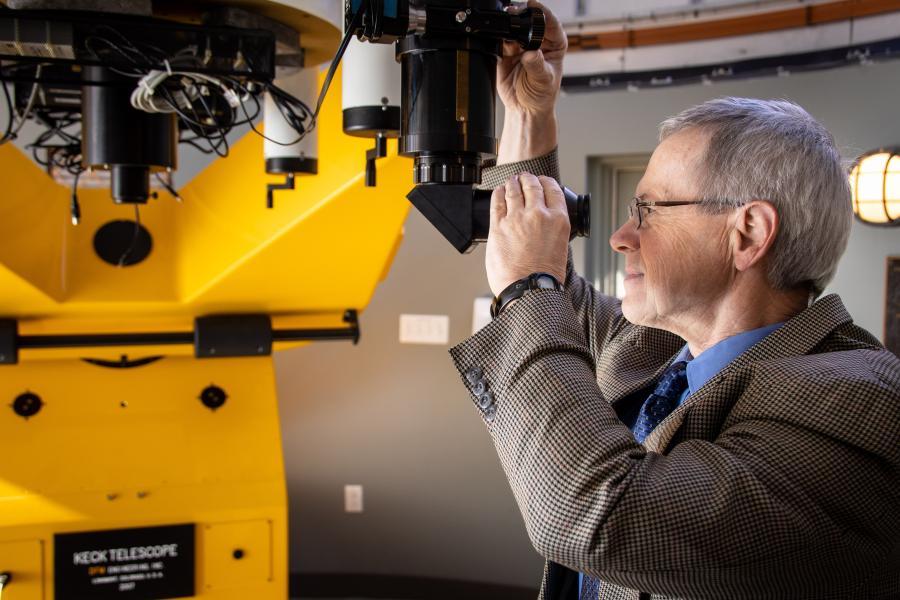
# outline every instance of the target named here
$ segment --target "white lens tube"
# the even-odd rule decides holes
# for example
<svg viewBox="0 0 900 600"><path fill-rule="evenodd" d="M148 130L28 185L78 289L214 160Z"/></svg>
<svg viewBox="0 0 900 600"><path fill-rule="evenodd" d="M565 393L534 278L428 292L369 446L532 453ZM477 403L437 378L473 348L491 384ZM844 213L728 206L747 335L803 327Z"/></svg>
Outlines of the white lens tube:
<svg viewBox="0 0 900 600"><path fill-rule="evenodd" d="M272 174L286 174L290 173L309 174L317 174L318 141L317 128L313 128L299 142L291 143L298 138L299 134L287 121L270 93L266 93L264 103L265 134L264 149L266 172ZM274 83L278 87L304 102L310 109L314 110L318 94L318 67L311 67L297 70L291 74L277 78Z"/></svg>
<svg viewBox="0 0 900 600"><path fill-rule="evenodd" d="M400 133L401 97L401 66L395 59L394 44L364 43L353 37L343 58L342 71L343 130L346 134L359 137L377 138L382 137L398 137Z"/></svg>

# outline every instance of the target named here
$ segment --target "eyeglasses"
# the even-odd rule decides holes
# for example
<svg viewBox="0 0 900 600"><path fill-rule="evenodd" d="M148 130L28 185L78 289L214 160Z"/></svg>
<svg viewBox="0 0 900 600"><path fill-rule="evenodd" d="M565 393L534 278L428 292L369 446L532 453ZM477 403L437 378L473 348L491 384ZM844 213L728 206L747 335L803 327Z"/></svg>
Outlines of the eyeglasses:
<svg viewBox="0 0 900 600"><path fill-rule="evenodd" d="M703 200L685 201L645 201L638 197L634 197L629 206L629 216L637 222L636 229L640 228L644 219L651 211L653 206L661 206L665 207L690 205L697 204L701 204Z"/></svg>

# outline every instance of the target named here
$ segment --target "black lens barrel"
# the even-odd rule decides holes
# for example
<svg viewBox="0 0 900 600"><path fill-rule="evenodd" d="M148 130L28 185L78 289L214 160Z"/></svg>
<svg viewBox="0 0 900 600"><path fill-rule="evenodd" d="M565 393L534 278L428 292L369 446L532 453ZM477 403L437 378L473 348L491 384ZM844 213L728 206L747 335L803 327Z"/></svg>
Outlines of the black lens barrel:
<svg viewBox="0 0 900 600"><path fill-rule="evenodd" d="M564 187L563 191L569 216L571 228L571 237L590 237L590 194L578 194L569 189ZM488 236L490 224L490 206L492 190L475 189L473 193L472 215L473 223L473 242L485 242Z"/></svg>
<svg viewBox="0 0 900 600"><path fill-rule="evenodd" d="M400 153L415 159L415 183L480 183L480 164L487 158L495 155L497 142L495 137L496 65L501 48L499 41L472 37L434 38L410 35L398 42L397 51L402 67L401 126Z"/></svg>

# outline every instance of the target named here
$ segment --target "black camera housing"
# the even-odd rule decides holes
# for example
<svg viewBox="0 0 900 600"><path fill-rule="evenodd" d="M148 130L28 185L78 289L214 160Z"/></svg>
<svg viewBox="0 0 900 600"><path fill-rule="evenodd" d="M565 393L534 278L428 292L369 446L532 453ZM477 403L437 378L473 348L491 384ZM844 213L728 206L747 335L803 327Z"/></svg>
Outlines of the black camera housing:
<svg viewBox="0 0 900 600"><path fill-rule="evenodd" d="M496 70L504 41L516 41L525 50L540 49L545 30L544 13L538 8L512 8L509 0L347 0L345 8L346 30L371 43L396 43L396 56L402 67L400 154L413 158L415 188L406 196L458 251L467 252L488 238L490 191L473 189L480 182L483 163L496 157ZM589 197L565 190L573 235L589 235Z"/></svg>

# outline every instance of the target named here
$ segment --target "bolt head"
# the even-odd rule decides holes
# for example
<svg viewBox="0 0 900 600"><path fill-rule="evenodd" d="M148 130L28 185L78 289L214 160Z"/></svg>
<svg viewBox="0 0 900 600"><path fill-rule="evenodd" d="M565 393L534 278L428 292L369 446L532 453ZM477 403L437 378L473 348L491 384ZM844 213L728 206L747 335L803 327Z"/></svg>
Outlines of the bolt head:
<svg viewBox="0 0 900 600"><path fill-rule="evenodd" d="M462 23L466 20L467 16L467 12L462 10L457 12L455 16L456 20L458 23Z"/></svg>

